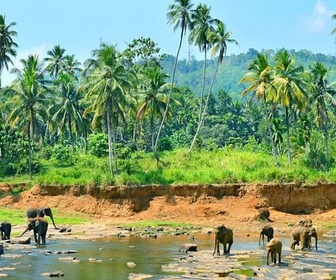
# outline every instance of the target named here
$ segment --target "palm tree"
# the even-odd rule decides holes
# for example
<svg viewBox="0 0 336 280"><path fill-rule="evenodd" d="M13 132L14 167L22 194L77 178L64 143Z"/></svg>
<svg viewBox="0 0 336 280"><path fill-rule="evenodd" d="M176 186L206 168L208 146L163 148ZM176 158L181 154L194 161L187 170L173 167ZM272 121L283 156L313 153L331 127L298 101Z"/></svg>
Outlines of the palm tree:
<svg viewBox="0 0 336 280"><path fill-rule="evenodd" d="M116 140L115 136L116 132L115 128L118 124L119 118L123 116L123 107L126 102L126 90L132 88L134 78L127 72L125 70L119 60L119 54L116 49L116 47L101 43L100 48L93 51L93 58L86 60L84 64L84 81L80 87L85 93L85 99L90 102L92 102L84 112L84 114L92 112L94 113L92 123L94 127L103 116L106 120L108 135L109 157L110 172L113 177L118 171L116 147ZM112 162L114 157L114 167Z"/></svg>
<svg viewBox="0 0 336 280"><path fill-rule="evenodd" d="M10 29L16 25L16 23L15 22L11 22L8 26L7 24L6 26L5 17L6 16L0 15L0 89L1 87L1 75L4 68L9 69L9 65L7 64L13 64L11 57L16 57L16 51L15 49L19 46L13 41L13 37L17 36L17 32L13 30Z"/></svg>
<svg viewBox="0 0 336 280"><path fill-rule="evenodd" d="M13 83L10 87L6 88L5 92L11 96L7 104L12 110L8 115L8 120L12 126L23 124L23 130L27 131L29 142L29 169L30 179L32 179L32 164L34 140L35 124L39 115L45 120L47 115L46 111L47 101L45 97L46 88L43 86L44 78L43 67L39 60L37 55L29 55L27 59L20 59L24 69L20 70L17 68L13 69L12 72L18 74L18 78Z"/></svg>
<svg viewBox="0 0 336 280"><path fill-rule="evenodd" d="M304 94L305 94L302 83L302 79L303 67L296 67L294 59L289 55L288 51L284 51L279 51L275 56L275 61L276 63L274 68L275 72L275 76L274 81L277 87L276 95L273 100L280 103L285 109L285 120L287 139L287 147L288 159L291 164L291 162L290 132L289 115L292 110L293 104L302 105L304 100Z"/></svg>
<svg viewBox="0 0 336 280"><path fill-rule="evenodd" d="M174 3L168 6L168 11L167 16L169 24L174 25L174 31L180 27L181 32L180 35L180 39L177 52L175 59L172 77L171 88L169 92L165 110L158 131L156 139L154 146L154 154L157 158L157 146L161 131L167 116L168 111L173 88L174 88L175 79L178 61L183 39L185 35L187 30L190 26L191 20L190 16L193 5L190 0L175 0Z"/></svg>
<svg viewBox="0 0 336 280"><path fill-rule="evenodd" d="M334 35L336 35L336 26L332 31L331 33ZM336 13L332 15L332 19L336 20Z"/></svg>
<svg viewBox="0 0 336 280"><path fill-rule="evenodd" d="M67 55L64 57L63 64L63 70L68 73L72 75L76 75L80 73L81 69L81 67L80 69L81 64L75 57L75 55Z"/></svg>
<svg viewBox="0 0 336 280"><path fill-rule="evenodd" d="M269 97L270 94L274 94L275 90L274 86L272 84L273 79L271 73L272 75L272 68L268 61L268 58L262 54L258 54L257 58L248 66L248 71L240 81L240 83L247 83L251 84L241 93L244 97L249 91L253 92L257 99L261 99L263 103L264 107L264 112L268 130L269 136L272 146L273 153L276 165L278 165L278 160L277 153L274 141L272 135L271 125L270 122L270 118L267 105L268 105Z"/></svg>
<svg viewBox="0 0 336 280"><path fill-rule="evenodd" d="M236 40L231 38L232 33L227 31L224 23L218 20L216 23L216 29L213 30L209 29L207 34L209 42L213 45L213 50L212 48L211 56L215 56L219 52L215 71L212 79L207 97L205 103L200 119L198 123L197 129L190 147L188 151L191 151L197 138L200 129L203 123L204 117L207 110L208 105L211 93L215 78L216 78L219 66L222 62L227 50L227 44L232 43L239 44Z"/></svg>
<svg viewBox="0 0 336 280"><path fill-rule="evenodd" d="M60 47L60 45L55 45L51 51L50 49L47 53L47 55L50 56L45 58L46 63L48 61L47 70L50 74L56 78L57 78L59 71L62 69L64 61L64 55L66 50Z"/></svg>
<svg viewBox="0 0 336 280"><path fill-rule="evenodd" d="M51 120L55 126L55 129L62 133L67 127L69 141L72 147L74 153L73 132L75 131L79 131L82 123L82 116L83 110L80 105L81 95L77 92L78 81L77 77L73 75L69 74L65 72L61 72L57 78L54 82L56 95L52 106L50 109L52 116Z"/></svg>
<svg viewBox="0 0 336 280"><path fill-rule="evenodd" d="M192 11L191 16L192 21L190 27L191 31L189 37L189 42L194 44L199 47L199 50L204 53L203 81L200 99L200 107L199 120L200 122L204 102L203 98L205 89L206 73L206 68L207 52L210 48L210 44L208 36L208 32L213 31L213 25L219 20L212 19L210 15L211 8L204 4L199 4L196 9Z"/></svg>
<svg viewBox="0 0 336 280"><path fill-rule="evenodd" d="M169 75L161 71L161 68L157 66L153 66L145 68L144 75L144 92L140 96L142 100L136 114L136 119L138 120L147 116L148 114L150 117L151 143L152 148L155 156L155 145L154 124L155 116L159 115L162 117L164 109L167 103L167 94L171 89L171 83L166 83L166 79L170 76Z"/></svg>
<svg viewBox="0 0 336 280"><path fill-rule="evenodd" d="M316 119L318 127L321 129L324 135L325 145L325 153L327 161L329 156L328 144L329 134L328 135L329 123L328 108L331 105L336 106L336 101L333 96L336 92L335 88L336 82L328 84L328 76L331 68L326 68L321 62L317 62L310 66L311 80L311 100L310 104L314 105L316 109Z"/></svg>

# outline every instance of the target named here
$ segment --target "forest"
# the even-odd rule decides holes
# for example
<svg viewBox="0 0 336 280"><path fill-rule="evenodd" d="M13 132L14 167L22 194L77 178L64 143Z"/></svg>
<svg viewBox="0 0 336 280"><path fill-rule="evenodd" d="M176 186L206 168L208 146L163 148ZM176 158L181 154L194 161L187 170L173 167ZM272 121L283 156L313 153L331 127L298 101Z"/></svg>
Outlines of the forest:
<svg viewBox="0 0 336 280"><path fill-rule="evenodd" d="M312 180L326 180L334 174L336 150L335 139L336 117L336 82L335 57L330 55L314 54L307 50L264 50L260 52L253 49L238 55L225 55L230 44L238 44L223 22L211 17L209 8L206 4L190 5L190 1L175 0L168 8L167 16L170 24L181 31L181 41L176 55L161 53L160 48L151 38L135 38L124 50L102 42L82 64L59 45L55 45L43 58L31 54L20 62L20 67L12 69L17 78L8 86L0 87L0 178L5 181L14 180L33 180L44 183L142 184L157 183L210 183L259 181L307 181L311 174L318 174ZM0 75L4 68L8 70L19 47L15 42L15 22L7 23L5 15L0 15ZM198 46L205 59L198 62L193 56L189 59L179 59L180 47L188 30L188 42ZM262 170L262 175L251 178L251 169ZM237 170L245 167L244 174L237 176ZM229 154L232 164L222 161ZM238 158L235 171L229 169ZM182 171L181 163L187 166L186 171ZM226 169L219 174L215 174L217 169ZM192 160L197 161L195 165L189 165ZM167 174L173 164L175 169ZM66 181L69 176L76 181Z"/></svg>

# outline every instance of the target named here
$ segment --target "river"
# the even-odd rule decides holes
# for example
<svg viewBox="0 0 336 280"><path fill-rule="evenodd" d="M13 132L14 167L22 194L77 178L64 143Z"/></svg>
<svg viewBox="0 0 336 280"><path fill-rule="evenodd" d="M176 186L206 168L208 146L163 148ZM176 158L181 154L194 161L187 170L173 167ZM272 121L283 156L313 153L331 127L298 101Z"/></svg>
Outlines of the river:
<svg viewBox="0 0 336 280"><path fill-rule="evenodd" d="M5 248L5 254L1 256L1 269L0 273L8 275L9 279L47 279L41 274L46 272L63 271L65 276L59 279L99 280L112 279L190 279L190 275L184 278L185 271L192 268L186 262L181 264L180 260L188 256L194 258L193 263L199 262L202 267L201 258L205 256L207 263L221 262L225 264L227 257L212 257L213 243L213 234L195 234L196 239L191 241L188 236L161 236L157 238L141 237L119 237L115 236L97 240L74 240L48 239L46 245L38 247L32 246L24 246L20 248ZM234 269L235 273L242 274L258 270L259 276L255 278L260 280L260 275L266 275L273 276L277 273L276 269L287 269L292 268L298 272L306 272L308 279L310 274L320 267L328 268L330 278L322 279L335 279L336 267L336 252L335 243L336 239L330 238L320 238L318 252L313 251L306 253L289 250L289 241L287 236L283 236L283 266L265 266L265 251L264 246L258 244L258 240L251 237L236 238L231 250L231 258L239 259L241 269ZM182 244L191 242L197 244L199 251L188 254L178 251ZM59 254L59 252L72 250L77 252L67 254ZM294 263L303 263L301 268L295 267ZM144 278L146 274L150 278ZM218 277L222 275L218 273Z"/></svg>

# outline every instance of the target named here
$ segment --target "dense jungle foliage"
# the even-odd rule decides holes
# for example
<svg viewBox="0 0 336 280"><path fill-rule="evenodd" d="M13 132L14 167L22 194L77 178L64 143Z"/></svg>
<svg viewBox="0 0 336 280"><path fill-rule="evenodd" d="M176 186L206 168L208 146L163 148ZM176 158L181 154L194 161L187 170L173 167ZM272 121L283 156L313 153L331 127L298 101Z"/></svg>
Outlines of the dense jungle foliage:
<svg viewBox="0 0 336 280"><path fill-rule="evenodd" d="M306 50L265 50L261 52L251 49L247 53L226 56L228 45L236 42L220 20L211 18L209 7L200 3L195 10L188 6L178 6L190 2L177 0L168 7L169 22L176 27L180 25L179 11L184 7L190 14L188 25L182 28L180 47L185 33L189 29L189 42L193 42L204 54L204 61L179 59L179 50L176 56L161 54L159 46L149 38L134 39L124 50L118 50L116 46L102 43L83 64L59 45L54 46L43 59L33 54L21 60L21 67L12 69L17 78L8 86L0 87L0 177L5 181L29 180L35 182L65 184L147 184L253 182L311 182L332 181L334 177L336 149L335 86L336 77L334 56L312 53ZM0 17L0 73L9 65L16 54L14 23L6 24L4 16Z"/></svg>

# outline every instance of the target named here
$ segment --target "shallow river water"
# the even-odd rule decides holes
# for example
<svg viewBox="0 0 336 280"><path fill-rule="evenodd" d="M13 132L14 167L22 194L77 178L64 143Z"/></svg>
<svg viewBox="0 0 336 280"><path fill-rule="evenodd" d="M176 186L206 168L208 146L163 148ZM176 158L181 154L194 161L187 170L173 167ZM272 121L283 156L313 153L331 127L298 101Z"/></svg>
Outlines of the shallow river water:
<svg viewBox="0 0 336 280"><path fill-rule="evenodd" d="M185 271L191 269L187 262L181 265L181 259L189 257L194 258L193 262L199 261L199 264L202 268L202 257L198 259L198 255L206 258L205 265L214 262L224 264L228 258L223 256L212 258L213 246L213 234L195 234L196 239L192 241L186 236L161 236L157 238L129 237L119 238L115 236L94 241L86 240L47 240L46 246L34 247L25 247L13 249L5 248L5 254L0 257L0 274L7 274L9 279L48 279L42 273L60 270L64 272L64 276L59 279L78 279L82 280L91 279L102 280L111 279L213 279L205 272L203 278L196 275L186 275ZM283 264L280 268L288 268L290 262L299 263L303 258L307 262L299 267L292 266L299 276L302 272L306 275L301 278L286 278L290 279L310 279L309 275L321 267L327 267L330 278L320 278L324 279L335 279L336 271L336 254L335 241L331 238L320 238L318 252L312 251L307 253L289 251L289 237L282 237L283 243ZM267 266L264 246L258 244L258 240L250 237L236 238L231 250L231 258L239 259L241 269L233 269L237 275L247 275L254 270L260 270L261 276L269 275L271 280L276 273L279 267ZM178 251L182 244L191 242L198 244L198 252L188 254ZM57 254L59 251L76 250L74 254ZM216 276L225 278L226 274L217 273ZM252 273L249 278L261 279ZM150 278L143 278L146 274ZM315 276L311 279L320 279Z"/></svg>

